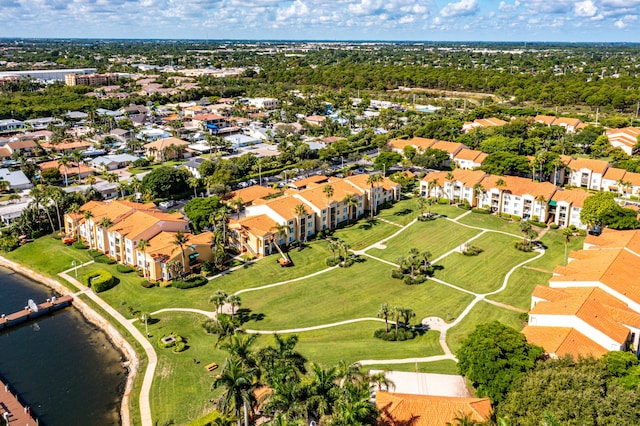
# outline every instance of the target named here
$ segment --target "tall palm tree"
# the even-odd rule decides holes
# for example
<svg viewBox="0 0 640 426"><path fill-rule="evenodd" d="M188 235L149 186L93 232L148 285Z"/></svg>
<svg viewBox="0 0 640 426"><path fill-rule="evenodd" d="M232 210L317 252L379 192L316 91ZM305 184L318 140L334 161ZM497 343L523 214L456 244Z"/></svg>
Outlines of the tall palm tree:
<svg viewBox="0 0 640 426"><path fill-rule="evenodd" d="M182 261L183 269L180 275L184 275L185 271L187 270L187 266L185 258L185 253L184 249L189 239L182 231L177 231L173 239L172 244L180 248L181 252ZM188 269L190 270L190 265Z"/></svg>
<svg viewBox="0 0 640 426"><path fill-rule="evenodd" d="M244 203L243 199L240 197L238 197L231 201L231 204L236 212L237 216L238 221L239 219L240 210L244 204Z"/></svg>
<svg viewBox="0 0 640 426"><path fill-rule="evenodd" d="M73 150L71 153L71 158L76 162L77 168L77 174L78 172L77 180L79 181L81 177L81 167L80 169L82 158L83 158L81 153L77 150Z"/></svg>
<svg viewBox="0 0 640 426"><path fill-rule="evenodd" d="M424 216L424 211L427 204L426 198L419 196L416 200L416 204L419 211L421 217Z"/></svg>
<svg viewBox="0 0 640 426"><path fill-rule="evenodd" d="M52 201L56 210L57 221L59 230L62 230L63 227L60 209L60 204L64 202L65 196L64 192L61 188L53 186L49 186L45 188L45 193L48 199Z"/></svg>
<svg viewBox="0 0 640 426"><path fill-rule="evenodd" d="M481 183L476 183L473 187L473 191L475 195L476 203L476 207L481 208L482 208L481 202L484 191L484 188Z"/></svg>
<svg viewBox="0 0 640 426"><path fill-rule="evenodd" d="M92 232L90 224L91 219L92 221L93 214L90 210L86 210L85 212L84 210L84 215L85 223L87 231L87 239L89 247L90 249L92 246L92 238L91 236Z"/></svg>
<svg viewBox="0 0 640 426"><path fill-rule="evenodd" d="M55 227L49 211L48 202L48 193L45 186L41 184L38 184L30 190L30 194L33 199L32 203L38 211L44 211L50 223L51 231L55 231Z"/></svg>
<svg viewBox="0 0 640 426"><path fill-rule="evenodd" d="M60 166L62 166L64 174L64 181L65 187L68 186L68 167L70 163L71 159L65 152L58 161Z"/></svg>
<svg viewBox="0 0 640 426"><path fill-rule="evenodd" d="M78 236L78 222L77 217L80 211L80 207L77 203L73 203L69 208L68 212L72 214L73 214L74 226L74 235L77 240Z"/></svg>
<svg viewBox="0 0 640 426"><path fill-rule="evenodd" d="M143 263L143 278L146 278L147 274L147 270L146 263L147 265L146 256L146 249L149 245L149 241L145 239L139 239L137 244L138 250L142 251Z"/></svg>
<svg viewBox="0 0 640 426"><path fill-rule="evenodd" d="M222 290L218 290L214 295L210 297L210 302L214 305L216 314L217 312L217 314L221 313L219 312L222 307L227 302L228 296L226 292Z"/></svg>
<svg viewBox="0 0 640 426"><path fill-rule="evenodd" d="M369 175L367 179L366 184L370 186L370 193L371 219L375 218L377 204L376 203L375 188L377 184L383 181L383 177L378 173Z"/></svg>
<svg viewBox="0 0 640 426"><path fill-rule="evenodd" d="M449 198L450 202L455 202L454 197L454 185L455 177L452 171L448 172L445 178L449 183L450 185L450 194Z"/></svg>
<svg viewBox="0 0 640 426"><path fill-rule="evenodd" d="M357 218L357 208L359 204L359 200L358 199L355 195L349 194L343 199L343 203L347 205L349 213L349 218L355 222ZM353 214L352 216L352 212L353 210Z"/></svg>
<svg viewBox="0 0 640 426"><path fill-rule="evenodd" d="M332 228L332 224L330 223L331 213L331 198L334 194L334 190L331 184L326 184L323 188L323 192L327 199L327 217L326 221L328 230Z"/></svg>
<svg viewBox="0 0 640 426"><path fill-rule="evenodd" d="M311 379L307 389L309 396L307 399L307 417L311 420L318 422L321 417L332 414L334 404L338 396L337 391L338 372L336 367L332 367L325 369L312 362L310 366Z"/></svg>
<svg viewBox="0 0 640 426"><path fill-rule="evenodd" d="M568 245L571 240L572 236L573 238L573 233L570 229L566 228L562 230L562 234L564 242L564 250L563 265L566 266L567 264L567 255Z"/></svg>
<svg viewBox="0 0 640 426"><path fill-rule="evenodd" d="M192 188L194 192L194 198L197 198L197 189L200 185L200 181L198 178L192 177L188 179L187 178L187 182L188 186Z"/></svg>
<svg viewBox="0 0 640 426"><path fill-rule="evenodd" d="M297 239L300 247L303 237L302 232L302 217L306 217L308 214L306 207L303 203L300 203L295 206L294 211L295 216L296 214L297 224ZM305 235L308 233L305 228Z"/></svg>
<svg viewBox="0 0 640 426"><path fill-rule="evenodd" d="M427 192L428 192L427 197L430 198L431 198L431 193L433 189L441 189L440 184L438 179L434 179L428 183L428 187ZM440 192L441 191L437 191L436 194L437 198L439 198Z"/></svg>
<svg viewBox="0 0 640 426"><path fill-rule="evenodd" d="M496 181L496 184L495 184L499 191L499 198L498 215L500 215L502 211L503 198L504 194L504 190L506 187L506 182L501 178Z"/></svg>
<svg viewBox="0 0 640 426"><path fill-rule="evenodd" d="M272 234L272 241L275 245L278 251L280 251L280 247L278 241L283 238L285 242L284 245L284 249L286 249L287 237L289 229L286 225L282 224L276 224L271 228Z"/></svg>
<svg viewBox="0 0 640 426"><path fill-rule="evenodd" d="M222 371L213 384L212 388L216 389L221 387L225 389L221 397L219 406L226 411L234 410L237 420L237 426L242 426L241 418L244 418L244 425L249 426L249 410L251 406L253 398L253 392L256 387L252 372L243 365L242 360L235 358L228 358Z"/></svg>
<svg viewBox="0 0 640 426"><path fill-rule="evenodd" d="M228 297L227 302L231 305L232 311L232 318L233 316L234 318L235 314L236 307L240 307L242 303L241 301L241 297L239 295L233 294Z"/></svg>
<svg viewBox="0 0 640 426"><path fill-rule="evenodd" d="M386 328L386 333L390 332L389 331L388 320L392 312L390 306L385 303L380 305L377 315L378 318L380 318L384 319Z"/></svg>
<svg viewBox="0 0 640 426"><path fill-rule="evenodd" d="M125 192L129 189L129 187L126 182L122 181L119 181L116 187L116 190L120 192L121 197L123 200L125 196Z"/></svg>

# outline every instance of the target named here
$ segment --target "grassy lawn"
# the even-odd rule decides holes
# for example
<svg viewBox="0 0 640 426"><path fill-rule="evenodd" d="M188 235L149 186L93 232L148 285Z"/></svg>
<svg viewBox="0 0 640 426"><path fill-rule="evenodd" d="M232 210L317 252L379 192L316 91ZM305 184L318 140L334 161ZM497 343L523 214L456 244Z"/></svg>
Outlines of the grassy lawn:
<svg viewBox="0 0 640 426"><path fill-rule="evenodd" d="M44 236L17 249L11 252L3 253L2 256L26 266L36 271L57 279L57 274L72 267L72 261L76 261L79 264L92 260L86 250L79 250L65 245L59 240L54 239L52 236Z"/></svg>
<svg viewBox="0 0 640 426"><path fill-rule="evenodd" d="M411 357L423 357L444 354L438 342L439 333L434 331L428 331L412 340L401 342L386 342L372 336L374 331L385 327L384 323L363 322L306 332L298 333L299 341L296 349L310 361L327 366L332 366L343 360L349 363L365 359L393 359Z"/></svg>
<svg viewBox="0 0 640 426"><path fill-rule="evenodd" d="M445 317L449 313L455 318L472 299L472 296L430 281L418 285L410 286L390 277L392 267L372 259L366 259L363 263L355 264L349 268L340 268L313 278L263 290L241 294L244 307L251 309L253 313L265 315L260 321L247 323L246 327L251 329L274 330L308 327L363 317L375 317L380 304L387 303L392 306L401 306L411 308L416 312L415 322L425 317L434 315Z"/></svg>
<svg viewBox="0 0 640 426"><path fill-rule="evenodd" d="M184 313L166 313L156 316L158 322L149 325L150 340L158 356L158 363L150 395L151 408L154 420L158 424L182 424L209 412L215 407L208 401L218 395L219 391L214 392L209 389L224 365L227 353L213 347L216 340L215 336L207 335L200 325L204 318L200 315ZM158 347L158 339L174 332L187 339L188 349L180 353L173 353L171 349ZM204 366L212 362L218 363L221 367L213 372L205 371ZM144 324L138 324L139 327L144 334Z"/></svg>
<svg viewBox="0 0 640 426"><path fill-rule="evenodd" d="M170 160L163 163L153 163L148 166L144 167L137 167L131 166L126 170L133 175L140 173L148 172L152 170L163 166L174 167L183 163L187 161L184 160Z"/></svg>
<svg viewBox="0 0 640 426"><path fill-rule="evenodd" d="M472 226L495 230L512 233L517 235L521 234L519 222L502 219L494 215L476 213L472 213L460 219L459 222L465 224Z"/></svg>
<svg viewBox="0 0 640 426"><path fill-rule="evenodd" d="M402 225L408 224L411 220L415 219L419 212L417 205L416 197L407 199L401 200L394 204L390 207L385 209L379 210L377 217Z"/></svg>
<svg viewBox="0 0 640 426"><path fill-rule="evenodd" d="M484 302L479 302L460 323L447 332L447 343L454 355L458 350L470 332L474 331L477 325L483 323L497 321L521 331L522 327L518 312L509 310Z"/></svg>
<svg viewBox="0 0 640 426"><path fill-rule="evenodd" d="M531 265L536 267L551 271L557 266L563 264L564 256L564 238L561 233L562 229L555 230L549 229L546 234L542 237L541 241L546 248L545 256L531 263ZM583 248L584 237L575 236L571 238L567 251L569 253L574 250L579 250Z"/></svg>
<svg viewBox="0 0 640 426"><path fill-rule="evenodd" d="M432 213L436 213L447 217L452 219L462 215L468 211L457 207L453 205L444 205L436 204L432 206L431 211Z"/></svg>
<svg viewBox="0 0 640 426"><path fill-rule="evenodd" d="M459 374L457 368L457 363L452 360L443 360L427 363L422 363L392 364L368 365L362 366L362 369L367 372L371 370L396 371L428 373L449 374Z"/></svg>
<svg viewBox="0 0 640 426"><path fill-rule="evenodd" d="M401 228L376 219L372 220L363 219L352 225L349 225L334 232L331 237L341 239L349 243L353 250L359 250L365 248L378 241L391 235Z"/></svg>
<svg viewBox="0 0 640 426"><path fill-rule="evenodd" d="M543 272L525 268L518 268L511 276L505 290L489 297L489 299L527 310L529 310L531 303L531 295L535 287L540 284L546 285L551 275Z"/></svg>
<svg viewBox="0 0 640 426"><path fill-rule="evenodd" d="M407 256L410 249L415 247L421 250L429 250L432 254L432 260L460 245L475 235L477 235L480 231L464 227L445 219L440 218L432 221L422 222L417 222L400 234L386 242L386 249L379 249L373 248L367 252L370 254L395 263L398 256Z"/></svg>
<svg viewBox="0 0 640 426"><path fill-rule="evenodd" d="M450 283L477 293L486 293L497 289L502 285L505 275L511 268L529 258L534 257L537 253L527 253L517 250L513 245L515 238L503 234L493 233L486 233L471 243L485 250L477 256L465 256L460 253L453 253L437 263L444 268L436 271L435 277Z"/></svg>

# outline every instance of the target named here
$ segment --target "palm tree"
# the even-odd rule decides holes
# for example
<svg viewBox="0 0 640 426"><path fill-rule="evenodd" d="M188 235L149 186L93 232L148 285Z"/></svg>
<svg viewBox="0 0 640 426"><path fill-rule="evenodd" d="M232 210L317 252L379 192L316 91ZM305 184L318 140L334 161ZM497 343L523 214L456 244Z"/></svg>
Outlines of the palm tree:
<svg viewBox="0 0 640 426"><path fill-rule="evenodd" d="M366 183L368 185L370 185L370 195L371 215L371 219L375 218L376 210L375 184L382 182L384 180L380 174L372 174L368 176Z"/></svg>
<svg viewBox="0 0 640 426"><path fill-rule="evenodd" d="M528 221L524 220L523 219L520 223L520 227L521 231L524 235L523 246L524 247L528 245L527 241L527 237L532 229L531 225Z"/></svg>
<svg viewBox="0 0 640 426"><path fill-rule="evenodd" d="M499 190L499 198L498 215L500 215L502 211L503 196L504 190L506 186L506 182L501 178L496 181L496 186Z"/></svg>
<svg viewBox="0 0 640 426"><path fill-rule="evenodd" d="M277 224L272 227L271 231L273 231L272 236L272 241L275 245L278 250L280 247L278 241L283 238L285 242L284 245L284 249L286 249L286 242L287 244L286 237L287 237L289 228L285 225L281 224Z"/></svg>
<svg viewBox="0 0 640 426"><path fill-rule="evenodd" d="M93 175L89 175L85 178L85 182L91 187L96 183L96 177Z"/></svg>
<svg viewBox="0 0 640 426"><path fill-rule="evenodd" d="M254 381L252 372L243 365L242 360L235 358L227 358L226 364L221 373L216 379L211 388L215 389L222 387L226 389L221 397L220 402L220 407L226 411L234 410L237 420L237 426L241 426L242 411L244 415L244 425L249 426L249 409L252 403L253 395L253 391L257 385Z"/></svg>
<svg viewBox="0 0 640 426"><path fill-rule="evenodd" d="M330 240L328 244L328 249L332 252L333 256L333 263L335 264L336 251L340 250L339 249L339 245L338 241L334 240Z"/></svg>
<svg viewBox="0 0 640 426"><path fill-rule="evenodd" d="M425 270L425 272L429 265L429 259L431 258L432 254L427 250L423 250L425 251L420 252L418 256L423 262Z"/></svg>
<svg viewBox="0 0 640 426"><path fill-rule="evenodd" d="M348 255L348 253L351 247L349 243L343 240L339 240L339 247L341 251L344 251L344 257L343 263L345 266L347 261Z"/></svg>
<svg viewBox="0 0 640 426"><path fill-rule="evenodd" d="M53 202L55 207L58 225L58 229L62 230L63 227L60 209L60 204L64 202L65 197L65 193L58 187L53 186L49 186L45 188L45 194L47 198Z"/></svg>
<svg viewBox="0 0 640 426"><path fill-rule="evenodd" d="M353 195L349 194L348 195L347 194L343 200L343 203L347 205L349 212L349 218L355 222L355 221L357 217L357 208L359 204L359 201L357 197ZM353 210L353 215L351 214L352 212Z"/></svg>
<svg viewBox="0 0 640 426"><path fill-rule="evenodd" d="M235 314L236 307L240 307L242 303L241 301L241 297L239 295L233 294L228 297L227 302L231 305L232 311L232 317L236 315Z"/></svg>
<svg viewBox="0 0 640 426"><path fill-rule="evenodd" d="M198 188L200 184L200 180L194 177L190 177L192 178L187 179L187 182L188 186L192 188L194 192L194 198L197 198L197 188Z"/></svg>
<svg viewBox="0 0 640 426"><path fill-rule="evenodd" d="M48 204L47 206L48 196L47 187L41 184L37 185L31 189L30 194L33 199L32 203L38 211L44 211L50 223L51 231L55 230L54 224L50 214Z"/></svg>
<svg viewBox="0 0 640 426"><path fill-rule="evenodd" d="M323 192L324 194L327 198L327 218L326 220L327 228L330 229L332 228L330 221L331 213L331 197L332 197L334 193L334 189L333 188L330 184L326 184L323 188Z"/></svg>
<svg viewBox="0 0 640 426"><path fill-rule="evenodd" d="M473 190L476 197L477 202L476 203L476 207L481 208L482 208L481 202L484 191L484 188L481 183L477 183L473 186Z"/></svg>
<svg viewBox="0 0 640 426"><path fill-rule="evenodd" d="M78 175L77 180L80 180L81 175L81 171L80 167L82 159L82 154L77 150L73 150L71 153L71 158L76 162Z"/></svg>
<svg viewBox="0 0 640 426"><path fill-rule="evenodd" d="M306 217L308 213L304 204L300 203L295 206L294 211L295 216L296 214L297 222L297 239L300 247L301 245L303 236L302 233L302 217L304 216ZM305 228L305 235L307 233Z"/></svg>
<svg viewBox="0 0 640 426"><path fill-rule="evenodd" d="M143 278L146 278L147 273L145 272L147 271L146 264L147 264L146 257L146 249L149 245L149 241L145 239L139 239L137 244L138 248L142 253L143 261Z"/></svg>
<svg viewBox="0 0 640 426"><path fill-rule="evenodd" d="M93 213L89 210L85 210L84 215L85 223L87 231L87 239L89 247L90 249L92 245L92 240L91 235L92 231L91 228L90 223L89 223L93 216Z"/></svg>
<svg viewBox="0 0 640 426"><path fill-rule="evenodd" d="M65 188L67 185L68 187L68 168L71 159L65 152L58 161L59 165L63 167Z"/></svg>
<svg viewBox="0 0 640 426"><path fill-rule="evenodd" d="M425 198L420 196L421 197L418 197L416 202L418 210L420 211L420 216L422 217L424 216L424 212L427 202Z"/></svg>
<svg viewBox="0 0 640 426"><path fill-rule="evenodd" d="M391 308L391 315L393 316L395 323L395 335L397 341L398 336L398 332L399 322L402 315L402 310L403 308L396 306L395 306Z"/></svg>
<svg viewBox="0 0 640 426"><path fill-rule="evenodd" d="M73 203L69 208L68 212L72 214L73 214L74 222L74 235L77 240L78 234L78 223L77 218L78 214L80 211L80 207L77 203Z"/></svg>
<svg viewBox="0 0 640 426"><path fill-rule="evenodd" d="M378 318L380 318L384 319L386 328L386 333L388 333L389 332L388 319L391 314L391 309L388 304L385 303L380 305L377 315Z"/></svg>
<svg viewBox="0 0 640 426"><path fill-rule="evenodd" d="M428 183L428 190L427 188L428 195L427 193L428 198L431 198L431 194L432 190L436 188L440 189L441 188L438 179L434 179ZM440 192L441 191L438 191L436 192L437 198L439 198Z"/></svg>
<svg viewBox="0 0 640 426"><path fill-rule="evenodd" d="M214 304L215 309L215 311L218 315L220 309L227 301L228 297L227 293L222 290L218 290L214 295L210 297L210 303Z"/></svg>
<svg viewBox="0 0 640 426"><path fill-rule="evenodd" d="M185 255L184 248L188 242L189 238L181 231L177 231L172 242L172 244L179 247L181 251L182 263L183 267L182 274L182 276L187 268L187 266L185 262Z"/></svg>
<svg viewBox="0 0 640 426"><path fill-rule="evenodd" d="M123 198L124 200L125 194L125 193L128 189L128 185L123 181L119 181L116 187L116 190L120 192L121 198Z"/></svg>
<svg viewBox="0 0 640 426"><path fill-rule="evenodd" d="M336 391L338 376L337 368L333 367L325 369L312 362L310 367L311 379L307 388L308 396L306 405L307 413L307 417L311 420L318 422L321 417L332 414L335 400L338 396Z"/></svg>
<svg viewBox="0 0 640 426"><path fill-rule="evenodd" d="M237 219L239 219L239 216L242 205L243 207L244 202L241 197L238 197L231 201L231 205L232 205L237 214Z"/></svg>
<svg viewBox="0 0 640 426"><path fill-rule="evenodd" d="M571 240L573 233L570 229L566 228L562 230L562 234L564 242L564 250L563 265L566 266L567 264L567 255L568 245Z"/></svg>
<svg viewBox="0 0 640 426"><path fill-rule="evenodd" d="M454 197L454 185L455 177L452 171L448 172L445 178L450 184L450 194L449 198L450 202L455 202Z"/></svg>

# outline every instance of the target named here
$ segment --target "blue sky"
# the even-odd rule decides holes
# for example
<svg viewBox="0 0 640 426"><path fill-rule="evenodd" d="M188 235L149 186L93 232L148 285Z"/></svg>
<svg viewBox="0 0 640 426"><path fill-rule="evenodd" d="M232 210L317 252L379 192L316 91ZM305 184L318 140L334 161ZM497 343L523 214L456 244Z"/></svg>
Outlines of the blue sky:
<svg viewBox="0 0 640 426"><path fill-rule="evenodd" d="M0 0L0 37L128 38L265 39L385 40L501 41L640 42L640 0L306 0Z"/></svg>

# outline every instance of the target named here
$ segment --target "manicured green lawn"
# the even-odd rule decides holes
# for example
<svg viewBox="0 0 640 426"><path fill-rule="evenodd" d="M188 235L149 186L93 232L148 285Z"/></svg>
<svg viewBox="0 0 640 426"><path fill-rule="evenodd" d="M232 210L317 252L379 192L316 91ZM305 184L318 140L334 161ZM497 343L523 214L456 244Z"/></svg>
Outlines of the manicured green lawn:
<svg viewBox="0 0 640 426"><path fill-rule="evenodd" d="M227 353L214 348L216 337L205 333L201 326L204 317L196 314L182 313L165 313L157 316L158 322L149 325L150 340L158 356L158 360L150 396L151 408L154 420L158 424L182 424L210 412L214 407L209 400L216 397L221 391L214 392L209 389L224 365ZM174 333L187 338L188 349L180 353L173 353L171 349L159 347L158 341L161 337ZM203 366L213 362L219 363L220 368L212 372L207 372ZM139 327L144 334L144 324L138 324Z"/></svg>
<svg viewBox="0 0 640 426"><path fill-rule="evenodd" d="M352 250L359 250L367 247L376 242L393 234L401 229L401 228L376 219L372 220L362 219L356 223L335 231L331 237L341 239L349 243Z"/></svg>
<svg viewBox="0 0 640 426"><path fill-rule="evenodd" d="M391 306L411 307L416 313L415 321L419 322L424 317L435 315L443 317L450 313L452 317L457 316L472 299L472 296L430 281L417 285L411 286L390 278L392 267L388 265L366 257L363 263L357 263L349 268L340 268L313 278L259 291L242 293L243 307L250 308L254 314L265 314L261 321L247 323L246 327L251 329L276 330L307 327L331 323L351 319L376 316L380 304L387 303Z"/></svg>
<svg viewBox="0 0 640 426"><path fill-rule="evenodd" d="M450 283L477 293L486 293L498 289L502 284L506 273L512 268L525 260L535 256L537 252L529 253L521 252L514 247L515 238L507 235L492 232L485 234L473 241L472 245L482 248L483 252L476 256L465 256L460 253L452 253L437 264L444 269L436 270L435 277Z"/></svg>
<svg viewBox="0 0 640 426"><path fill-rule="evenodd" d="M447 343L452 352L455 354L468 334L475 330L477 325L483 323L491 322L496 320L504 324L512 327L518 330L522 330L522 324L519 318L519 313L514 311L508 310L482 301L477 304L461 322L447 332Z"/></svg>
<svg viewBox="0 0 640 426"><path fill-rule="evenodd" d="M551 271L557 266L563 264L564 254L564 238L561 233L562 229L555 230L549 229L541 240L546 248L546 253L542 258L532 262L530 266L534 266L540 268ZM579 250L583 248L584 237L574 236L568 245L567 254L574 250Z"/></svg>
<svg viewBox="0 0 640 426"><path fill-rule="evenodd" d="M412 340L401 342L386 342L372 336L374 331L385 327L384 323L368 322L362 322L335 327L299 333L299 342L296 349L310 361L328 366L332 366L343 360L349 363L365 359L393 359L411 357L423 357L444 354L438 342L439 332L428 331Z"/></svg>
<svg viewBox="0 0 640 426"><path fill-rule="evenodd" d="M426 250L430 251L433 259L438 257L452 249L460 245L475 235L481 232L480 231L461 226L442 217L432 221L420 222L415 223L401 233L386 242L386 249L380 249L374 248L366 252L369 254L395 263L399 255L407 257L410 249L414 247L421 251Z"/></svg>
<svg viewBox="0 0 640 426"><path fill-rule="evenodd" d="M531 303L531 295L535 287L540 284L546 286L551 275L543 272L525 268L518 268L510 277L507 287L501 292L487 298L522 309L529 310Z"/></svg>
<svg viewBox="0 0 640 426"><path fill-rule="evenodd" d="M521 233L519 225L519 222L502 219L494 215L472 213L460 219L459 222L468 225L501 231L520 235Z"/></svg>
<svg viewBox="0 0 640 426"><path fill-rule="evenodd" d="M416 198L411 198L398 201L389 208L383 209L378 211L377 217L402 225L406 225L412 220L416 218L419 213Z"/></svg>
<svg viewBox="0 0 640 426"><path fill-rule="evenodd" d="M26 244L11 252L2 254L2 256L26 266L38 272L48 275L56 279L57 274L65 270L72 268L72 261L76 261L78 265L92 260L86 250L79 250L66 245L50 236L45 236Z"/></svg>
<svg viewBox="0 0 640 426"><path fill-rule="evenodd" d="M397 364L366 365L362 367L363 371L377 370L390 371L397 371L414 372L427 373L450 374L459 374L457 368L457 363L452 360L444 360L427 363L417 363Z"/></svg>
<svg viewBox="0 0 640 426"><path fill-rule="evenodd" d="M461 209L453 205L444 205L436 204L431 207L431 212L434 213L445 216L452 219L456 218L467 212L467 210ZM428 211L428 208L424 211Z"/></svg>

